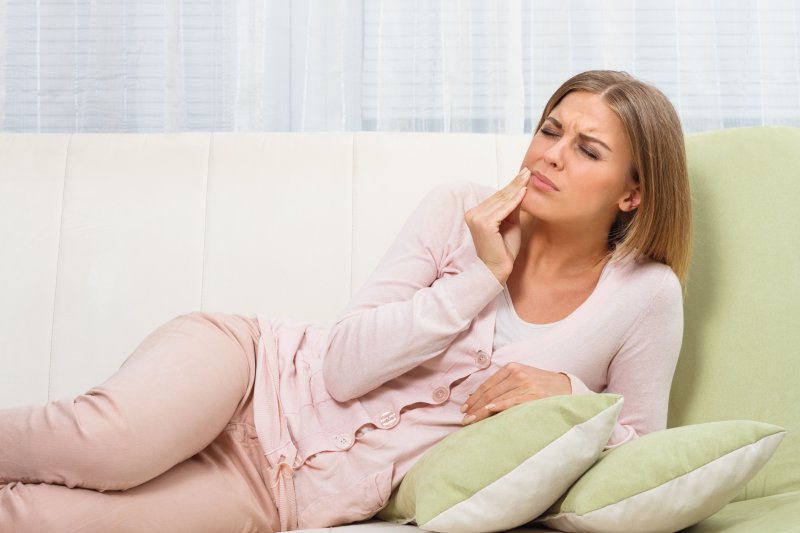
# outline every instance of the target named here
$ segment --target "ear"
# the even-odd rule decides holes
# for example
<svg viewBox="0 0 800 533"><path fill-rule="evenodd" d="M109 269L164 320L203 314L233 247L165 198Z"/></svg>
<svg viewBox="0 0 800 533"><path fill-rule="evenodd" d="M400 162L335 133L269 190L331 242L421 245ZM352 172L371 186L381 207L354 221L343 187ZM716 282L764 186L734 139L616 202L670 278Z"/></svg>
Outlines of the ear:
<svg viewBox="0 0 800 533"><path fill-rule="evenodd" d="M619 209L624 212L631 212L638 208L641 199L640 184L635 184L629 189L628 189L626 194L619 202Z"/></svg>

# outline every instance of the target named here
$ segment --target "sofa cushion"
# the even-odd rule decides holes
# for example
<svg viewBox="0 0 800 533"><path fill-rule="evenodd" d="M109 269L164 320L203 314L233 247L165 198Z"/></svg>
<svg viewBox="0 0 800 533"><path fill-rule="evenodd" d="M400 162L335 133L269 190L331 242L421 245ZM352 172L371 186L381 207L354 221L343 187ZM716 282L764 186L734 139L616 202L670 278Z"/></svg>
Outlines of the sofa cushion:
<svg viewBox="0 0 800 533"><path fill-rule="evenodd" d="M685 325L683 344L672 387L668 427L673 427L719 420L750 419L772 423L787 429L787 436L768 464L744 488L735 499L752 498L800 490L800 408L800 388L796 382L800 371L800 247L800 218L797 214L800 192L800 128L778 127L736 128L686 136L686 145L693 200L694 244L684 299Z"/></svg>
<svg viewBox="0 0 800 533"><path fill-rule="evenodd" d="M683 533L749 533L758 532L781 533L796 533L800 527L800 490L766 497L732 503L726 506L722 510L711 517L688 529Z"/></svg>
<svg viewBox="0 0 800 533"><path fill-rule="evenodd" d="M570 488L539 522L555 529L571 532L612 532L617 533L674 532L703 520L725 506L765 464L786 434L782 427L752 421L723 421L675 428L649 434L610 450Z"/></svg>
<svg viewBox="0 0 800 533"><path fill-rule="evenodd" d="M515 406L472 425L461 428L438 443L422 456L407 474L377 517L397 523L416 522L420 528L431 531L468 533L506 530L528 522L543 512L582 474L596 461L608 440L622 405L622 397L612 394L555 396Z"/></svg>

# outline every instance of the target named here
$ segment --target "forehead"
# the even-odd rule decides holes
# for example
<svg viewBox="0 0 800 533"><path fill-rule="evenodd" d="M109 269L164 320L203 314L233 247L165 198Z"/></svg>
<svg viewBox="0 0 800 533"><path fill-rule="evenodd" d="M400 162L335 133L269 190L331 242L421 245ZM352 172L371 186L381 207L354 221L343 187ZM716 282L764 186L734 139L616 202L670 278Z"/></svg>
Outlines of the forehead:
<svg viewBox="0 0 800 533"><path fill-rule="evenodd" d="M569 130L574 129L577 133L594 134L598 137L605 135L608 140L615 141L624 140L624 128L618 116L610 107L603 97L597 94L581 91L573 91L565 96L551 112L549 116L559 121L564 128Z"/></svg>

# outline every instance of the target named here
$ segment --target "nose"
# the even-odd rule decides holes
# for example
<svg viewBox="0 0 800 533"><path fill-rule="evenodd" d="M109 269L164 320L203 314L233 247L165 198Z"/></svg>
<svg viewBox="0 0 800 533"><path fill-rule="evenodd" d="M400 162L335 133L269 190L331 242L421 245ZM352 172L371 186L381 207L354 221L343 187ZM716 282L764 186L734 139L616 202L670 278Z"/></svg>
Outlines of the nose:
<svg viewBox="0 0 800 533"><path fill-rule="evenodd" d="M549 165L559 170L563 167L563 155L562 153L564 141L563 137L556 142L551 144L543 154L543 160Z"/></svg>

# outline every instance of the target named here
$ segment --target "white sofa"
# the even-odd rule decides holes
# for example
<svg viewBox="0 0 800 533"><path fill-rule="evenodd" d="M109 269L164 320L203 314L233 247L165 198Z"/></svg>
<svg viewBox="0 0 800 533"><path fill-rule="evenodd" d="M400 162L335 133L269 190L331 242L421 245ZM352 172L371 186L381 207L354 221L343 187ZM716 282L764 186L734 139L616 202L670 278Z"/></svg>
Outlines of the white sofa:
<svg viewBox="0 0 800 533"><path fill-rule="evenodd" d="M0 376L0 408L74 395L107 378L150 331L176 315L196 310L279 315L329 324L363 283L410 212L429 189L446 180L467 180L503 186L516 172L528 142L526 135L342 133L280 134L84 135L0 134ZM795 207L800 197L800 129L771 127L721 130L687 137L687 152L694 200L695 246L687 288L684 342L670 398L670 427L723 419L757 419L787 428L788 434L770 462L728 506L689 530L696 533L798 532L800 521L800 395L796 377L799 373L800 257L796 252L800 231ZM371 521L336 530L382 531L418 528Z"/></svg>
<svg viewBox="0 0 800 533"><path fill-rule="evenodd" d="M0 134L0 278L3 284L0 302L0 407L43 403L50 399L78 394L107 378L150 331L176 315L195 310L282 315L323 324L331 323L372 269L409 214L429 189L446 180L470 180L496 186L505 184L516 174L529 139L527 135L340 133L296 134L6 134ZM371 521L335 530L420 530L415 527Z"/></svg>

